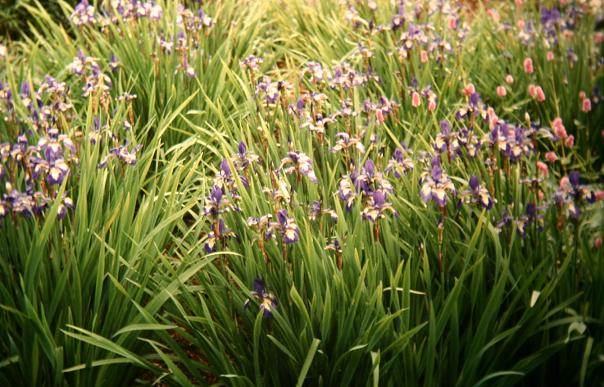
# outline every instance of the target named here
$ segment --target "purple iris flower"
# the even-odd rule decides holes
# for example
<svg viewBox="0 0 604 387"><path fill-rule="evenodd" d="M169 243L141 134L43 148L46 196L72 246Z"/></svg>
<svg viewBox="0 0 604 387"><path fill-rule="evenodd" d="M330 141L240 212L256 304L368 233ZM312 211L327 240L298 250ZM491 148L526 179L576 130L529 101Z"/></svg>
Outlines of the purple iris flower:
<svg viewBox="0 0 604 387"><path fill-rule="evenodd" d="M431 163L431 171L422 173L420 196L424 202L434 201L439 207L445 207L447 200L447 193L454 195L456 195L456 190L451 180L446 173L443 172L441 167L440 158L434 157Z"/></svg>
<svg viewBox="0 0 604 387"><path fill-rule="evenodd" d="M232 176L232 172L229 165L228 161L225 159L223 159L220 164L220 166L221 174L225 177L229 178Z"/></svg>
<svg viewBox="0 0 604 387"><path fill-rule="evenodd" d="M283 242L286 244L292 244L298 241L300 232L298 226L294 222L293 218L288 218L288 213L286 209L280 210L277 214L278 223L273 223L273 227L280 231L283 238Z"/></svg>
<svg viewBox="0 0 604 387"><path fill-rule="evenodd" d="M277 170L290 174L295 172L299 176L304 176L308 177L311 182L316 183L318 181L313 168L313 162L306 154L297 152L288 152L287 156L282 159L280 166Z"/></svg>
<svg viewBox="0 0 604 387"><path fill-rule="evenodd" d="M224 239L229 238L236 237L236 234L230 229L225 226L224 222L221 218L218 222L217 230L214 230L209 233L208 234L206 241L204 245L204 251L207 253L215 252L218 241Z"/></svg>
<svg viewBox="0 0 604 387"><path fill-rule="evenodd" d="M63 159L60 159L50 163L50 167L46 179L47 183L51 185L62 185L63 181L67 175L69 173L70 169Z"/></svg>
<svg viewBox="0 0 604 387"><path fill-rule="evenodd" d="M212 187L206 201L204 209L204 215L206 216L215 217L219 214L224 210L223 200L224 194L222 187L216 185Z"/></svg>
<svg viewBox="0 0 604 387"><path fill-rule="evenodd" d="M372 179L374 177L375 173L375 166L374 162L370 159L368 159L365 163L364 167L365 175L370 179Z"/></svg>
<svg viewBox="0 0 604 387"><path fill-rule="evenodd" d="M253 299L259 302L259 308L263 313L263 317L267 318L271 317L274 310L277 306L277 302L276 298L272 293L268 291L265 282L260 278L256 278L254 281L253 288L254 290L250 292L250 298L247 299L244 304L244 308L247 308Z"/></svg>
<svg viewBox="0 0 604 387"><path fill-rule="evenodd" d="M488 210L492 208L493 204L493 200L490 195L487 189L481 186L479 180L476 176L472 176L469 181L470 191L466 192L466 196L469 196L472 203L480 204L483 208Z"/></svg>
<svg viewBox="0 0 604 387"><path fill-rule="evenodd" d="M363 210L362 215L363 219L375 222L380 219L385 217L385 212L390 211L394 216L398 216L397 212L390 203L386 202L386 192L382 191L376 191L371 194L369 202L367 206Z"/></svg>
<svg viewBox="0 0 604 387"><path fill-rule="evenodd" d="M393 154L393 158L389 161L384 171L387 173L392 172L396 179L400 179L405 173L414 169L414 163L412 159L406 156L407 151L403 148L399 147L400 148L396 148Z"/></svg>

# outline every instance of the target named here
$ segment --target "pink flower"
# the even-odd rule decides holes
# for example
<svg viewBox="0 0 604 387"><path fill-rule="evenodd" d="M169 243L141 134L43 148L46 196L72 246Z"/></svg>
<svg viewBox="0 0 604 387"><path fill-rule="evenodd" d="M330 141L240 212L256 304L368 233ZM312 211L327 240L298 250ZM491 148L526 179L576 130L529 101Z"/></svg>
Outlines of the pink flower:
<svg viewBox="0 0 604 387"><path fill-rule="evenodd" d="M570 135L566 138L565 143L565 144L568 148L572 148L574 144L574 135Z"/></svg>
<svg viewBox="0 0 604 387"><path fill-rule="evenodd" d="M487 116L489 124L489 128L492 129L495 127L499 120L499 119L495 111L492 107L488 107L487 110Z"/></svg>
<svg viewBox="0 0 604 387"><path fill-rule="evenodd" d="M571 189L571 185L568 176L564 176L560 181L560 185L559 183L560 189L561 189L566 191Z"/></svg>
<svg viewBox="0 0 604 387"><path fill-rule="evenodd" d="M581 90L579 93L579 99L582 100L586 98L586 94L585 91Z"/></svg>
<svg viewBox="0 0 604 387"><path fill-rule="evenodd" d="M533 84L529 84L527 90L529 94L532 98L536 98L536 86Z"/></svg>
<svg viewBox="0 0 604 387"><path fill-rule="evenodd" d="M549 175L548 166L544 163L540 161L538 161L536 165L537 169L542 176L546 177Z"/></svg>
<svg viewBox="0 0 604 387"><path fill-rule="evenodd" d="M492 18L495 23L498 23L500 20L500 16L499 12L495 9L493 8L491 8L487 10L487 14Z"/></svg>
<svg viewBox="0 0 604 387"><path fill-rule="evenodd" d="M475 93L475 88L473 84L471 83L464 87L463 91L466 96L470 96Z"/></svg>
<svg viewBox="0 0 604 387"><path fill-rule="evenodd" d="M508 74L505 78L505 82L509 84L513 84L514 83L514 79L512 75Z"/></svg>
<svg viewBox="0 0 604 387"><path fill-rule="evenodd" d="M533 66L533 62L531 58L525 58L523 64L525 73L530 74L532 74L534 70Z"/></svg>
<svg viewBox="0 0 604 387"><path fill-rule="evenodd" d="M383 114L382 110L381 109L377 109L375 113L376 115L376 120L379 125L383 124L385 120Z"/></svg>
<svg viewBox="0 0 604 387"><path fill-rule="evenodd" d="M525 29L525 25L526 25L525 21L523 19L519 19L521 20L518 20L516 24L518 28L518 29L523 30Z"/></svg>
<svg viewBox="0 0 604 387"><path fill-rule="evenodd" d="M435 99L433 99L431 98L428 103L428 109L431 113L432 112L436 109L437 105Z"/></svg>
<svg viewBox="0 0 604 387"><path fill-rule="evenodd" d="M552 123L552 126L554 129L555 134L562 139L566 139L567 137L567 133L560 117L556 117Z"/></svg>
<svg viewBox="0 0 604 387"><path fill-rule="evenodd" d="M502 97L506 96L507 92L504 86L501 85L496 88L497 95L500 97Z"/></svg>
<svg viewBox="0 0 604 387"><path fill-rule="evenodd" d="M554 162L558 160L558 157L556 153L552 151L545 153L545 159L549 162Z"/></svg>
<svg viewBox="0 0 604 387"><path fill-rule="evenodd" d="M591 111L591 100L588 98L584 98L582 102L582 111L586 113Z"/></svg>
<svg viewBox="0 0 604 387"><path fill-rule="evenodd" d="M543 201L545 196L544 192L540 190L539 189L538 194L539 201Z"/></svg>
<svg viewBox="0 0 604 387"><path fill-rule="evenodd" d="M597 191L594 193L596 200L596 201L600 201L604 200L604 190L599 190L601 191Z"/></svg>
<svg viewBox="0 0 604 387"><path fill-rule="evenodd" d="M453 30L457 28L457 19L454 17L450 17L448 21L448 25L450 29L454 29Z"/></svg>
<svg viewBox="0 0 604 387"><path fill-rule="evenodd" d="M546 98L543 89L542 90L541 86L536 86L535 90L536 96L536 100L539 102L544 102Z"/></svg>
<svg viewBox="0 0 604 387"><path fill-rule="evenodd" d="M554 60L554 53L552 51L548 51L546 54L546 57L547 61L551 61Z"/></svg>
<svg viewBox="0 0 604 387"><path fill-rule="evenodd" d="M423 49L420 53L420 60L423 64L424 63L428 62L429 58L428 56L428 52L424 50Z"/></svg>
<svg viewBox="0 0 604 387"><path fill-rule="evenodd" d="M595 239L594 243L594 247L597 249L599 249L602 245L602 239L603 238L599 237Z"/></svg>
<svg viewBox="0 0 604 387"><path fill-rule="evenodd" d="M418 107L421 105L421 98L418 92L414 91L412 94L412 106L417 108Z"/></svg>

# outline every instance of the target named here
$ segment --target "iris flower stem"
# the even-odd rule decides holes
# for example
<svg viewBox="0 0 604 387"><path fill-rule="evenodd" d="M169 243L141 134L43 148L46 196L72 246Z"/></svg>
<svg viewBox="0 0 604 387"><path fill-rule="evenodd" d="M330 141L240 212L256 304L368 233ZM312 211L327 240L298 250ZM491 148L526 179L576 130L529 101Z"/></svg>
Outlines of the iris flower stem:
<svg viewBox="0 0 604 387"><path fill-rule="evenodd" d="M401 103L403 103L405 98L405 87L404 89L405 81L405 72L404 74L405 67L404 65L402 56L399 55L399 62L398 60L400 73L401 83Z"/></svg>
<svg viewBox="0 0 604 387"><path fill-rule="evenodd" d="M282 243L282 255L285 262L288 263L288 256L287 247L285 243Z"/></svg>
<svg viewBox="0 0 604 387"><path fill-rule="evenodd" d="M573 261L573 270L572 287L573 291L578 291L578 256L579 240L578 242L579 234L579 224L578 220L573 220L574 230L574 237L573 244L574 242Z"/></svg>
<svg viewBox="0 0 604 387"><path fill-rule="evenodd" d="M258 244L261 252L263 256L266 265L270 264L270 257L267 255L264 244L264 240L262 236L263 235L261 235L258 240Z"/></svg>
<svg viewBox="0 0 604 387"><path fill-rule="evenodd" d="M380 233L380 227L378 222L376 221L374 224L374 235L376 242L379 241Z"/></svg>
<svg viewBox="0 0 604 387"><path fill-rule="evenodd" d="M442 249L444 233L444 226L446 219L447 215L447 211L446 207L440 207L441 214L442 216L442 220L440 224L439 222L438 229L438 265L439 271L442 275L443 271L443 253Z"/></svg>

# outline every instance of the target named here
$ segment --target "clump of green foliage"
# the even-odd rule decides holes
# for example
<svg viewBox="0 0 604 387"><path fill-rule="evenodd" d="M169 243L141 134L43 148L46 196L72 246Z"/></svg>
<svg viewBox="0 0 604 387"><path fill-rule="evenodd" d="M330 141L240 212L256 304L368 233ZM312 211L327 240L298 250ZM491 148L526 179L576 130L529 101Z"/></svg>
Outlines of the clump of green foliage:
<svg viewBox="0 0 604 387"><path fill-rule="evenodd" d="M32 26L19 43L5 44L0 60L0 223L0 340L0 383L8 385L121 385L163 383L174 385L531 385L566 384L593 385L604 377L604 285L602 133L603 35L593 31L600 11L589 3L471 7L450 2L296 1L280 3L226 0L204 4L128 1L70 4L59 1L64 20L40 6L26 6Z"/></svg>

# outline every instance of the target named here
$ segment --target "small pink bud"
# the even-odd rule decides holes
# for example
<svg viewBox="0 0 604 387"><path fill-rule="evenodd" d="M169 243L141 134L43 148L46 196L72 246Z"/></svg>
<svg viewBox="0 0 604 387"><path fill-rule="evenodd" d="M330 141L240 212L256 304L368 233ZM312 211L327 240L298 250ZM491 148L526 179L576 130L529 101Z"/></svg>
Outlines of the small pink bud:
<svg viewBox="0 0 604 387"><path fill-rule="evenodd" d="M517 21L516 24L518 28L518 29L523 30L525 29L525 21L522 19L521 19Z"/></svg>
<svg viewBox="0 0 604 387"><path fill-rule="evenodd" d="M454 29L453 30L457 28L457 19L454 17L450 17L448 21L448 25L450 29Z"/></svg>
<svg viewBox="0 0 604 387"><path fill-rule="evenodd" d="M495 111L492 107L488 107L487 110L487 115L489 123L489 128L492 129L495 127L499 120L499 119Z"/></svg>
<svg viewBox="0 0 604 387"><path fill-rule="evenodd" d="M499 121L498 117L496 115L494 116L490 116L489 119L489 128L490 130L494 129L497 124Z"/></svg>
<svg viewBox="0 0 604 387"><path fill-rule="evenodd" d="M536 165L537 168L540 174L546 177L549 175L548 166L544 163L540 161L538 161Z"/></svg>
<svg viewBox="0 0 604 387"><path fill-rule="evenodd" d="M428 62L429 59L428 52L424 50L423 49L420 53L420 60L423 64L424 63Z"/></svg>
<svg viewBox="0 0 604 387"><path fill-rule="evenodd" d="M380 125L384 123L385 119L384 118L383 113L381 109L377 109L375 113L376 115L376 120Z"/></svg>
<svg viewBox="0 0 604 387"><path fill-rule="evenodd" d="M574 135L570 135L566 138L565 143L565 144L568 148L572 148L574 144Z"/></svg>
<svg viewBox="0 0 604 387"><path fill-rule="evenodd" d="M492 18L494 22L498 23L500 20L500 16L499 12L495 9L493 8L491 8L487 10L487 14Z"/></svg>
<svg viewBox="0 0 604 387"><path fill-rule="evenodd" d="M594 243L594 247L597 249L599 249L602 245L603 241L601 237L599 237L595 239Z"/></svg>
<svg viewBox="0 0 604 387"><path fill-rule="evenodd" d="M499 97L503 97L506 96L507 92L505 88L506 87L499 85L496 89L497 94Z"/></svg>
<svg viewBox="0 0 604 387"><path fill-rule="evenodd" d="M540 201L544 200L545 195L543 191L539 190L538 193L538 197Z"/></svg>
<svg viewBox="0 0 604 387"><path fill-rule="evenodd" d="M529 84L527 89L529 94L532 98L536 98L536 86L533 84Z"/></svg>
<svg viewBox="0 0 604 387"><path fill-rule="evenodd" d="M530 74L532 74L534 70L533 66L533 62L531 58L525 58L523 64L525 73Z"/></svg>
<svg viewBox="0 0 604 387"><path fill-rule="evenodd" d="M565 176L560 180L560 184L559 185L561 189L565 190L569 190L571 189L571 185L568 176Z"/></svg>
<svg viewBox="0 0 604 387"><path fill-rule="evenodd" d="M430 99L428 103L428 110L431 112L435 111L437 106L436 101L434 99Z"/></svg>
<svg viewBox="0 0 604 387"><path fill-rule="evenodd" d="M542 90L541 86L536 86L535 90L536 94L536 100L539 102L544 102L546 98L543 89Z"/></svg>
<svg viewBox="0 0 604 387"><path fill-rule="evenodd" d="M545 159L549 162L554 162L558 160L558 157L555 152L551 151L546 153L545 154Z"/></svg>
<svg viewBox="0 0 604 387"><path fill-rule="evenodd" d="M596 200L596 201L600 201L604 200L604 190L599 190L601 191L597 191L594 193Z"/></svg>
<svg viewBox="0 0 604 387"><path fill-rule="evenodd" d="M566 139L567 135L567 133L564 126L561 118L557 116L552 123L552 126L554 129L555 134L562 139Z"/></svg>
<svg viewBox="0 0 604 387"><path fill-rule="evenodd" d="M579 93L579 99L582 100L586 98L586 94L585 91L581 90Z"/></svg>
<svg viewBox="0 0 604 387"><path fill-rule="evenodd" d="M514 83L514 79L512 75L508 74L505 78L505 82L509 84L513 84Z"/></svg>
<svg viewBox="0 0 604 387"><path fill-rule="evenodd" d="M586 113L591 111L591 100L588 98L584 98L582 102L582 111Z"/></svg>
<svg viewBox="0 0 604 387"><path fill-rule="evenodd" d="M552 51L548 51L546 54L546 57L547 61L551 61L554 60L554 53Z"/></svg>
<svg viewBox="0 0 604 387"><path fill-rule="evenodd" d="M567 138L567 136L568 136L564 126L559 127L555 128L555 132L558 137L563 140Z"/></svg>
<svg viewBox="0 0 604 387"><path fill-rule="evenodd" d="M418 107L421 105L421 98L419 94L419 93L414 91L412 94L412 106L417 108Z"/></svg>
<svg viewBox="0 0 604 387"><path fill-rule="evenodd" d="M473 84L471 83L464 87L463 91L466 96L469 96L475 93L475 88Z"/></svg>

